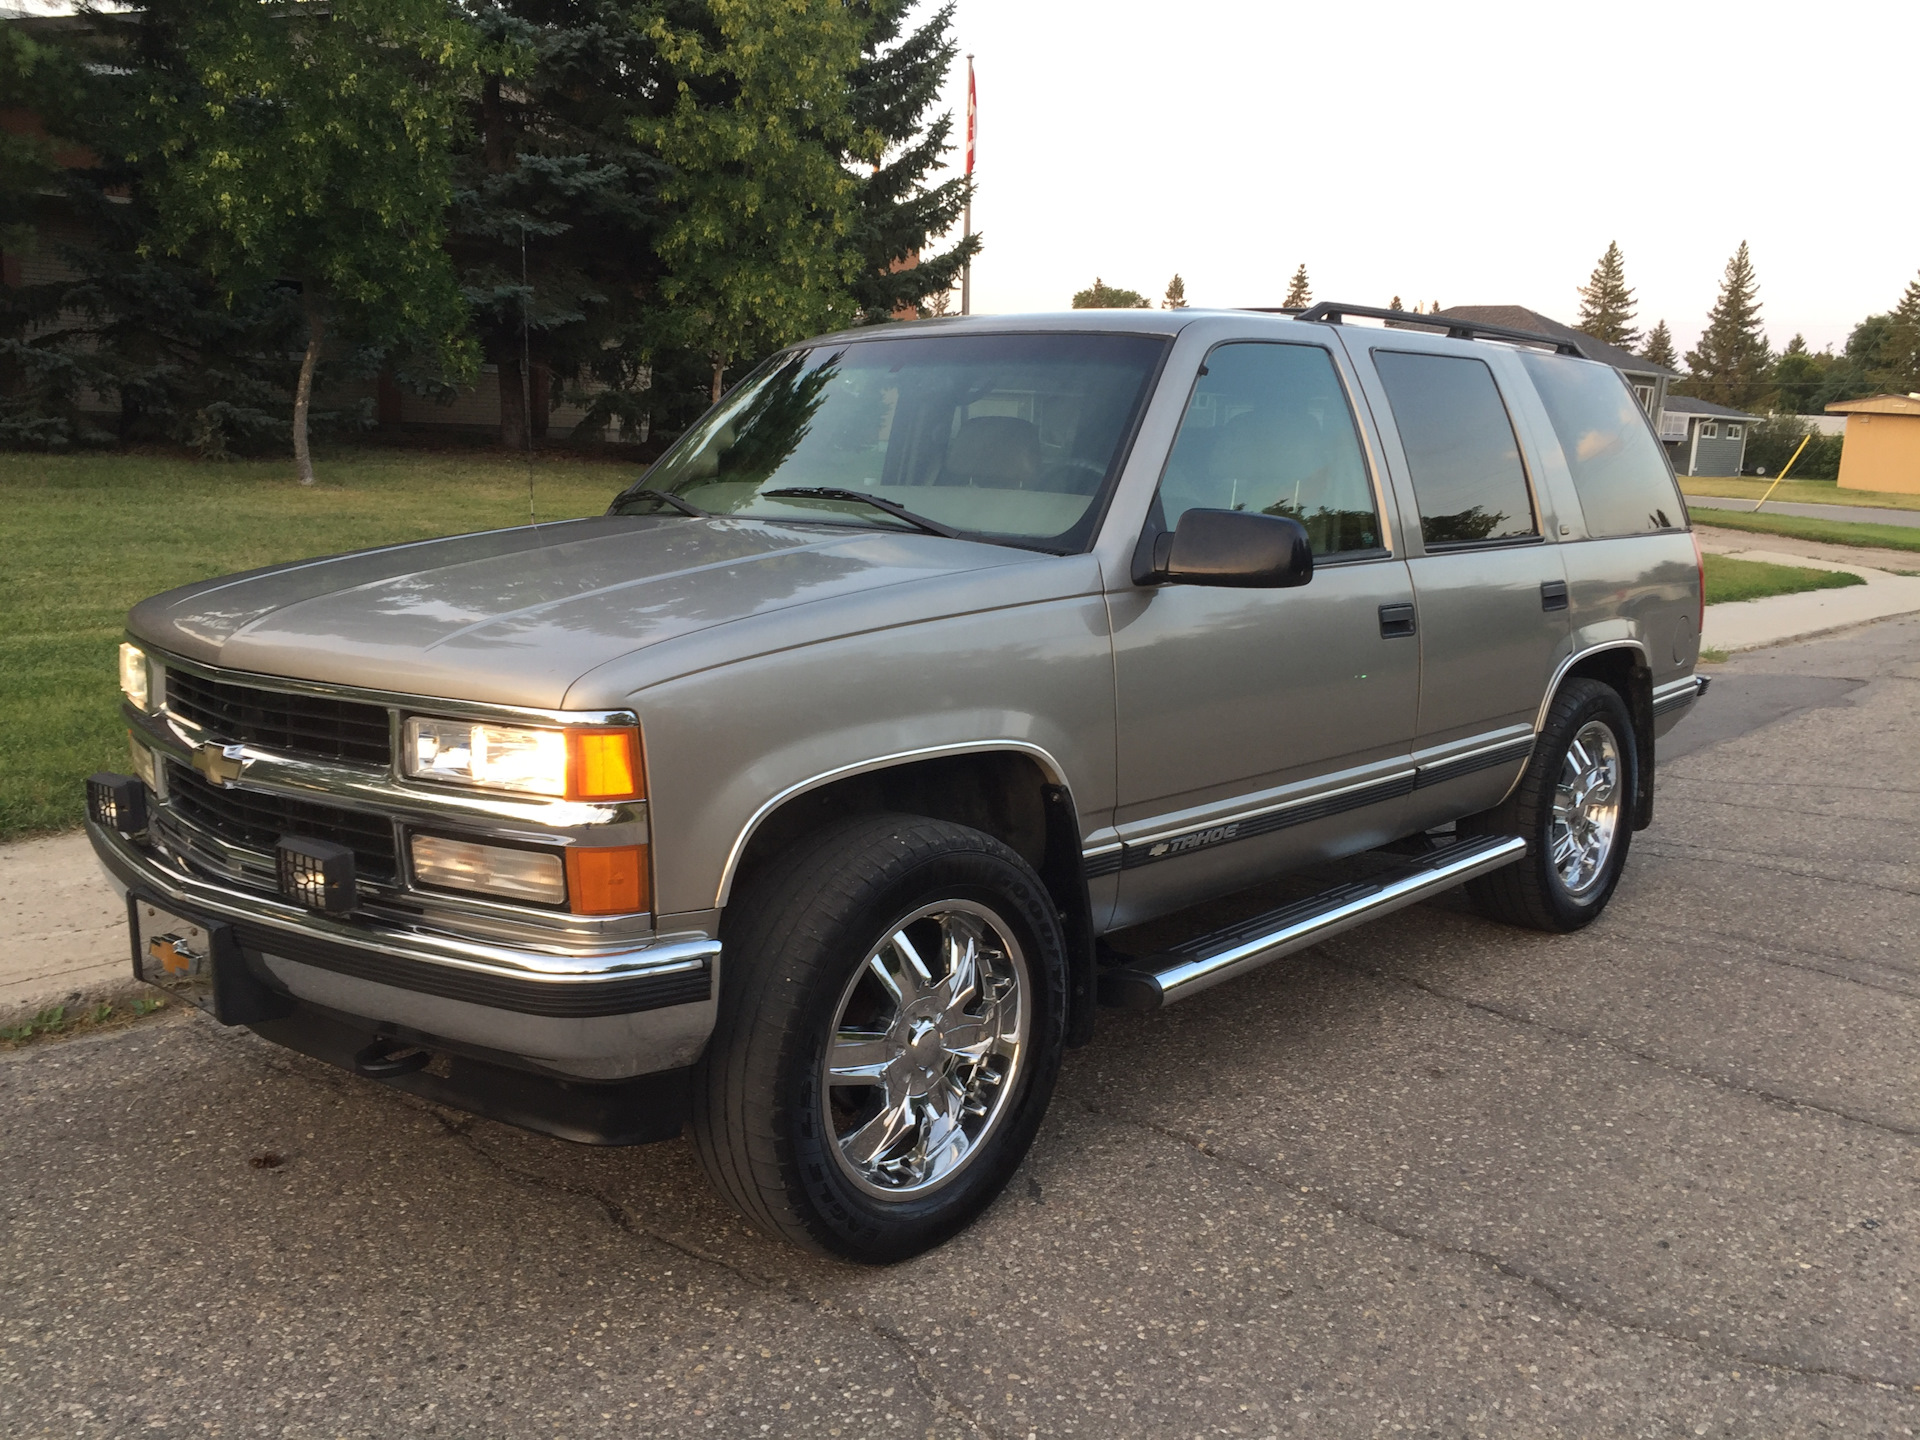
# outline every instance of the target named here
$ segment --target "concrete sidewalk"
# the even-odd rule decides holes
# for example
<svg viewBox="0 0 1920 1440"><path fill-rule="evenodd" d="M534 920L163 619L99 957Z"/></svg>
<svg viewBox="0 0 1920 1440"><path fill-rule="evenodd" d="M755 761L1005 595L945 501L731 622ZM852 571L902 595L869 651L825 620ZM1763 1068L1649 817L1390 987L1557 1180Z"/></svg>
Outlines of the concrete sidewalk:
<svg viewBox="0 0 1920 1440"><path fill-rule="evenodd" d="M13 943L0 952L0 1019L8 1019L60 1003L72 1004L133 987L125 906L102 875L83 831L0 846L0 910Z"/></svg>
<svg viewBox="0 0 1920 1440"><path fill-rule="evenodd" d="M1812 504L1767 501L1763 512L1807 518L1858 523L1872 523L1920 527L1920 511L1871 506ZM1687 494L1685 498L1689 509L1707 508L1752 512L1755 502L1751 499ZM1705 523L1712 524L1710 518L1698 517Z"/></svg>
<svg viewBox="0 0 1920 1440"><path fill-rule="evenodd" d="M1702 637L1703 647L1731 653L1779 644L1899 615L1920 612L1920 576L1903 575L1865 563L1865 557L1886 558L1920 570L1920 555L1903 555L1899 552L1856 552L1860 559L1843 548L1793 540L1787 537L1753 536L1742 532L1702 530L1698 532L1703 551L1738 559L1858 574L1866 581L1864 585L1709 606Z"/></svg>

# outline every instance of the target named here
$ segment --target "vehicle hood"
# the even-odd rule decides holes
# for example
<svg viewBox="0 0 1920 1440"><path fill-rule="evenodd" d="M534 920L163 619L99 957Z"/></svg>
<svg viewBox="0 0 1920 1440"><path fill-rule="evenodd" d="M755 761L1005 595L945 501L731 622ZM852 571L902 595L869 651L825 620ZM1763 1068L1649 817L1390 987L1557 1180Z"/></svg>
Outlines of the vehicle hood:
<svg viewBox="0 0 1920 1440"><path fill-rule="evenodd" d="M1058 558L1001 546L907 533L649 516L600 518L459 536L289 564L191 585L143 601L129 615L129 632L159 650L225 668L400 692L559 709L576 678L639 650L780 611L789 644L798 607L816 607L821 637L886 624L891 616L924 615L935 595L903 606L904 595L956 576L1009 566L1029 570ZM698 646L675 645L677 670L698 666ZM891 592L868 603L827 605L877 591Z"/></svg>

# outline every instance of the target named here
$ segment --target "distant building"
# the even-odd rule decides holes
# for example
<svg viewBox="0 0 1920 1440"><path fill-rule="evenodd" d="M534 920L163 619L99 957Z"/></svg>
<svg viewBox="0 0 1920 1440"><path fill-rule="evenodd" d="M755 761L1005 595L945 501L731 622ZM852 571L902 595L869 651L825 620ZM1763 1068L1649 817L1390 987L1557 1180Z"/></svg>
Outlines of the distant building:
<svg viewBox="0 0 1920 1440"><path fill-rule="evenodd" d="M1848 417L1839 470L1838 485L1844 488L1920 495L1920 393L1903 395L1883 395L1829 404L1826 411Z"/></svg>
<svg viewBox="0 0 1920 1440"><path fill-rule="evenodd" d="M1676 473L1691 476L1731 477L1742 473L1748 431L1760 417L1692 397L1669 395L1656 430L1666 447Z"/></svg>
<svg viewBox="0 0 1920 1440"><path fill-rule="evenodd" d="M1583 357L1613 367L1623 375L1657 429L1661 424L1669 383L1679 375L1620 347L1615 346L1519 305L1467 305L1450 307L1435 313L1441 316L1536 333L1555 340L1573 343Z"/></svg>

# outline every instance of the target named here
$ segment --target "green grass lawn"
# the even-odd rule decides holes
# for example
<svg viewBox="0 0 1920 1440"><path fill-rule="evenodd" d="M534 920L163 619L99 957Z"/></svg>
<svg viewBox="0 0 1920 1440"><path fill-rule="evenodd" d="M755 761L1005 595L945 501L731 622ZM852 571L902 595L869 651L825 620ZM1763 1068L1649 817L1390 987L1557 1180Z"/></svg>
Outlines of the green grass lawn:
<svg viewBox="0 0 1920 1440"><path fill-rule="evenodd" d="M148 595L186 583L259 566L388 543L525 523L528 512L526 460L493 454L344 449L317 459L318 485L305 489L292 481L287 460L213 464L163 455L0 455L0 502L8 570L0 598L0 840L71 827L81 820L81 781L96 769L127 769L123 722L119 719L115 655L127 609ZM535 461L536 512L543 521L597 513L638 473L632 465L562 455Z"/></svg>
<svg viewBox="0 0 1920 1440"><path fill-rule="evenodd" d="M1920 494L1840 489L1835 481L1789 479L1779 483L1769 502L1860 506L1920 511ZM1769 478L1683 477L1679 479L1683 492L1692 495L1760 500L1775 483Z"/></svg>
<svg viewBox="0 0 1920 1440"><path fill-rule="evenodd" d="M1864 578L1854 574L1740 559L1708 553L1704 558L1706 569L1706 600L1708 605L1865 584Z"/></svg>
<svg viewBox="0 0 1920 1440"><path fill-rule="evenodd" d="M1763 511L1758 514L1702 508L1691 516L1697 526L1716 527L1753 533L1776 534L1853 547L1891 549L1920 552L1920 527L1872 523L1854 523L1775 514Z"/></svg>

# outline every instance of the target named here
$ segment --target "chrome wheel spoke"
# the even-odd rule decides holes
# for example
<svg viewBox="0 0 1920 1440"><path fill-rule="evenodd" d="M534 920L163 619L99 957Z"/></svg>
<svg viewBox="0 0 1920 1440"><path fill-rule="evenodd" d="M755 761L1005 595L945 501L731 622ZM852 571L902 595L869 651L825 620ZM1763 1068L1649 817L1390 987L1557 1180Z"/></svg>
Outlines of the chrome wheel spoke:
<svg viewBox="0 0 1920 1440"><path fill-rule="evenodd" d="M827 1075L830 1084L872 1084L882 1079L899 1052L886 1032L840 1030L829 1050Z"/></svg>
<svg viewBox="0 0 1920 1440"><path fill-rule="evenodd" d="M883 1163L889 1152L897 1149L908 1136L917 1134L919 1126L912 1099L883 1109L869 1121L840 1142L843 1153L857 1165L874 1166Z"/></svg>

